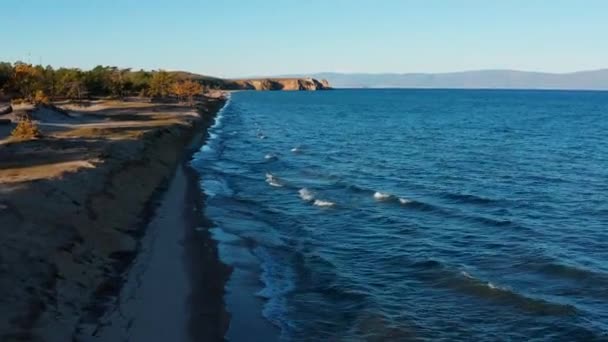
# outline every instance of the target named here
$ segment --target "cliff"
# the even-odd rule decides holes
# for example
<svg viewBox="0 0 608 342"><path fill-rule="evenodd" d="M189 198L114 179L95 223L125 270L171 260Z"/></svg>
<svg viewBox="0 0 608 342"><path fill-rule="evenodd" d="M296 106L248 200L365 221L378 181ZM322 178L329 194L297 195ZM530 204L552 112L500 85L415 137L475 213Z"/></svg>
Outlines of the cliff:
<svg viewBox="0 0 608 342"><path fill-rule="evenodd" d="M171 73L178 79L192 79L197 81L203 85L212 89L233 90L271 90L294 91L311 91L332 89L329 83L326 79L321 79L304 76L276 77L268 77L233 79L226 79L197 74L181 71L175 71Z"/></svg>
<svg viewBox="0 0 608 342"><path fill-rule="evenodd" d="M311 91L332 89L326 80L319 80L311 78L261 78L259 79L240 79L228 81L227 86L228 89L257 90L272 90L295 91Z"/></svg>

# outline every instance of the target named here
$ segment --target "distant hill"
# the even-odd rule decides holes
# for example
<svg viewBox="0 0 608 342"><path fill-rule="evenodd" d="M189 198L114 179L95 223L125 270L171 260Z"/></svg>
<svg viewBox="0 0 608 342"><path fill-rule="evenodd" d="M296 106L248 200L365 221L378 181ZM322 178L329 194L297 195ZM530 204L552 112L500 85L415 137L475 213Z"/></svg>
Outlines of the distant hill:
<svg viewBox="0 0 608 342"><path fill-rule="evenodd" d="M326 79L335 88L459 88L470 89L474 88L481 89L485 88L492 89L558 89L581 90L608 90L608 69L585 71L569 73L549 73L508 70L486 70L444 73L415 73L395 74L391 73L377 74L353 73L320 73L305 75L318 79ZM296 75L290 75L287 77L296 77Z"/></svg>

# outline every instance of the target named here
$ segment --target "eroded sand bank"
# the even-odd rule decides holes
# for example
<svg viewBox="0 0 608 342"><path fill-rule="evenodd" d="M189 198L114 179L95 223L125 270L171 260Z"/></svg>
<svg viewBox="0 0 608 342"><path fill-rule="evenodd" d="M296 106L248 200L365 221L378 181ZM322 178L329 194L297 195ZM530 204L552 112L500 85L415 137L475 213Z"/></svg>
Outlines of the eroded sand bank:
<svg viewBox="0 0 608 342"><path fill-rule="evenodd" d="M87 108L68 108L67 112L47 108L31 112L45 136L38 140L15 143L0 137L0 226L3 238L0 242L0 330L2 340L30 340L65 341L90 332L86 329L105 312L120 289L125 271L133 259L155 203L177 166L187 157L186 147L211 124L214 114L223 104L223 99L207 99L197 111L183 105L136 102L101 102ZM221 296L213 305L221 305ZM215 253L213 248L203 253ZM4 129L1 134L11 130Z"/></svg>

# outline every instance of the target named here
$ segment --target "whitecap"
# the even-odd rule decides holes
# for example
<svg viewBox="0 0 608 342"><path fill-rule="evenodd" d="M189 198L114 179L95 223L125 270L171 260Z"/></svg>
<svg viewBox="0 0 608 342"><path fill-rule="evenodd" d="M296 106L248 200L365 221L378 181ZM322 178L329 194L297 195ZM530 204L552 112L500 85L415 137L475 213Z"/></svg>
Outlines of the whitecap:
<svg viewBox="0 0 608 342"><path fill-rule="evenodd" d="M331 207L335 206L335 203L330 201L320 200L316 199L318 200L314 200L313 204L316 206L323 207Z"/></svg>
<svg viewBox="0 0 608 342"><path fill-rule="evenodd" d="M403 205L408 204L413 202L412 200L405 198L399 198L399 203Z"/></svg>
<svg viewBox="0 0 608 342"><path fill-rule="evenodd" d="M269 173L266 173L266 182L270 185L276 187L281 187L283 186L280 181L277 177Z"/></svg>
<svg viewBox="0 0 608 342"><path fill-rule="evenodd" d="M299 190L299 195L302 200L307 201L313 201L314 199L314 194L311 192L306 188L303 188Z"/></svg>
<svg viewBox="0 0 608 342"><path fill-rule="evenodd" d="M270 180L269 182L268 180L268 184L275 187L282 187L283 185L278 182L274 180Z"/></svg>
<svg viewBox="0 0 608 342"><path fill-rule="evenodd" d="M276 160L278 159L277 155L270 153L268 154L266 154L264 158L267 160Z"/></svg>
<svg viewBox="0 0 608 342"><path fill-rule="evenodd" d="M291 152L295 153L299 153L301 151L299 147L295 147L291 149Z"/></svg>
<svg viewBox="0 0 608 342"><path fill-rule="evenodd" d="M384 201L388 200L392 198L392 195L385 193L379 192L375 192L373 196L375 200Z"/></svg>

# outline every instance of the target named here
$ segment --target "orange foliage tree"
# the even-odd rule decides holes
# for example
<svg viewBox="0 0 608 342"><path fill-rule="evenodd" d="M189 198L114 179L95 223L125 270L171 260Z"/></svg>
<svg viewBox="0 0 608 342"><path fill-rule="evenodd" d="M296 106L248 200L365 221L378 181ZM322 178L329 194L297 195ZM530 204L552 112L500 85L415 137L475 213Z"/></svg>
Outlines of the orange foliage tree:
<svg viewBox="0 0 608 342"><path fill-rule="evenodd" d="M21 63L15 63L13 73L11 80L12 83L15 88L21 95L24 98L31 102L33 101L36 90L40 87L41 77L42 76L39 70L35 67L29 64Z"/></svg>
<svg viewBox="0 0 608 342"><path fill-rule="evenodd" d="M201 84L197 82L190 80L184 81L179 81L172 84L171 90L173 94L177 97L179 102L185 98L188 99L188 102L192 107L194 96L202 94L203 88Z"/></svg>
<svg viewBox="0 0 608 342"><path fill-rule="evenodd" d="M50 101L47 95L41 90L37 90L35 93L34 100L34 104L38 105L42 104L47 105L51 102Z"/></svg>
<svg viewBox="0 0 608 342"><path fill-rule="evenodd" d="M17 125L11 133L11 137L15 139L22 140L26 140L35 139L41 137L42 135L37 125L32 121L30 117L26 114L21 116Z"/></svg>

